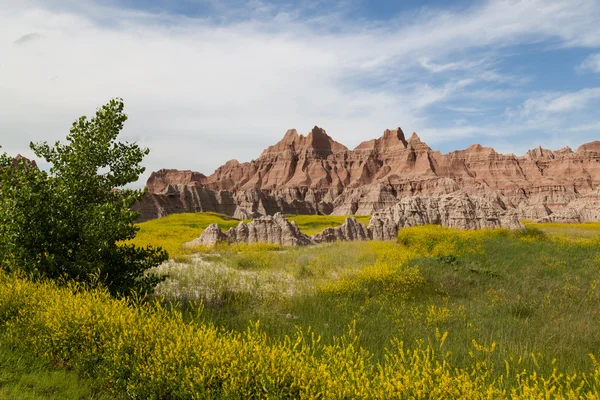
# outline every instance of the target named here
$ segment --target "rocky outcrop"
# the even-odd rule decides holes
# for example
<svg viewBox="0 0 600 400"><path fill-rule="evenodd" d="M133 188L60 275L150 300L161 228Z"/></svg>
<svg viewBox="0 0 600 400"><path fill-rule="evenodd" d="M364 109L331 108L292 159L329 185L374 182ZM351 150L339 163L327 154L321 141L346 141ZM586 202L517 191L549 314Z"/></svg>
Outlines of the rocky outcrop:
<svg viewBox="0 0 600 400"><path fill-rule="evenodd" d="M147 181L146 186L150 193L161 193L168 189L169 186L185 185L186 186L201 186L206 179L206 176L198 172L187 170L163 169L152 173Z"/></svg>
<svg viewBox="0 0 600 400"><path fill-rule="evenodd" d="M571 223L596 222L600 222L600 189L586 195L586 197L574 200L557 212L542 217L535 220L535 222L543 223L546 222Z"/></svg>
<svg viewBox="0 0 600 400"><path fill-rule="evenodd" d="M205 245L212 246L220 242L253 244L256 243L270 243L288 246L303 246L313 244L311 238L301 232L295 222L290 222L282 214L278 213L273 216L267 216L256 218L249 223L241 222L235 227L223 233L217 224L212 224L203 231L200 237L185 244L190 246L199 245Z"/></svg>
<svg viewBox="0 0 600 400"><path fill-rule="evenodd" d="M135 207L141 212L141 220L151 219L174 212L215 211L242 218L276 213L299 214L369 215L391 206L405 197L419 196L434 197L459 192L486 199L499 207L516 210L520 218L531 219L541 218L559 211L567 205L600 187L600 141L584 144L574 151L568 147L553 151L540 147L530 150L523 156L497 153L493 148L476 145L446 154L433 150L414 133L407 139L400 128L385 131L381 137L363 142L352 151L331 138L322 128L315 127L305 136L295 130L288 130L282 140L266 149L256 160L243 163L233 160L227 162L208 177L189 171L163 170L154 173L148 181L149 197Z"/></svg>
<svg viewBox="0 0 600 400"><path fill-rule="evenodd" d="M490 202L482 198L469 196L462 193L437 197L426 197L416 196L403 199L394 206L383 211L375 213L371 218L368 227L374 240L389 240L397 237L399 228L430 224L453 228L466 229L498 228L502 227L510 229L522 228L515 211L508 211L502 210Z"/></svg>
<svg viewBox="0 0 600 400"><path fill-rule="evenodd" d="M332 215L370 215L377 211L390 207L399 202L394 189L392 186L381 183L359 186L358 188L346 188L340 195L336 197L332 204L333 208Z"/></svg>
<svg viewBox="0 0 600 400"><path fill-rule="evenodd" d="M289 246L303 246L312 244L311 239L306 235L301 233L295 222L289 222L281 213L277 213L273 216L266 216L257 218L248 224L241 222L234 228L230 228L225 234L229 239L230 242L251 244L256 243L271 243Z"/></svg>
<svg viewBox="0 0 600 400"><path fill-rule="evenodd" d="M229 241L229 237L223 233L220 227L216 224L210 224L202 233L199 237L190 242L189 242L184 245L191 246L197 246L201 245L206 246L213 246L217 244Z"/></svg>
<svg viewBox="0 0 600 400"><path fill-rule="evenodd" d="M513 229L523 228L515 211L502 210L483 198L471 197L463 193L437 197L423 197L417 196L404 199L394 206L373 215L367 227L353 218L347 218L341 226L325 229L321 232L310 237L302 233L294 222L290 222L281 214L256 218L248 224L241 222L235 227L223 233L216 223L211 225L203 231L200 237L186 245L204 245L211 246L222 242L235 243L271 243L289 246L300 246L341 241L388 240L395 239L400 228L429 224L462 229L504 228Z"/></svg>
<svg viewBox="0 0 600 400"><path fill-rule="evenodd" d="M333 228L326 228L320 233L311 236L312 241L316 243L330 243L338 241L355 241L359 240L364 241L372 238L372 235L368 228L363 224L358 222L355 218L346 218L345 222L341 226Z"/></svg>
<svg viewBox="0 0 600 400"><path fill-rule="evenodd" d="M140 202L136 203L132 208L140 213L139 222L163 217L169 214L187 212L215 212L237 217L246 218L245 210L239 210L238 202L233 193L226 191L217 192L206 188L202 186L178 184L174 185L168 184L160 193L147 193Z"/></svg>
<svg viewBox="0 0 600 400"><path fill-rule="evenodd" d="M12 163L13 167L16 167L20 165L29 166L34 167L32 168L37 168L37 164L35 160L31 160L19 154L17 154L17 156L12 159Z"/></svg>

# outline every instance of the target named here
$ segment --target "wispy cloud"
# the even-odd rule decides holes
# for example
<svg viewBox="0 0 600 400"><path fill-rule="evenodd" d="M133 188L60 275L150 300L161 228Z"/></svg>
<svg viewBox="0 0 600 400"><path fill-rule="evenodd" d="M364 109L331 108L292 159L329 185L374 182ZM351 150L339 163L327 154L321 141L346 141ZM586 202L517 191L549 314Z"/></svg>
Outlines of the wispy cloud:
<svg viewBox="0 0 600 400"><path fill-rule="evenodd" d="M485 112L482 109L474 107L468 107L450 106L446 106L445 108L451 111L453 111L459 113L479 114Z"/></svg>
<svg viewBox="0 0 600 400"><path fill-rule="evenodd" d="M595 122L597 123L594 123L579 125L574 126L568 129L569 132L587 132L591 131L596 132L600 135L600 122Z"/></svg>
<svg viewBox="0 0 600 400"><path fill-rule="evenodd" d="M388 128L400 125L408 131L421 131L423 139L433 142L458 138L494 136L498 132L513 135L512 126L502 124L502 114L493 110L508 108L521 117L578 110L598 97L598 88L546 95L526 100L523 88L531 79L502 69L503 56L511 46L545 44L560 47L600 47L599 4L596 0L553 1L549 0L479 2L459 11L431 8L412 10L409 19L400 14L386 24L365 20L348 20L343 7L320 8L307 0L302 7L258 1L241 1L225 10L222 2L205 0L209 13L191 17L175 13L133 10L122 7L118 1L103 3L86 0L26 0L2 4L4 12L0 16L0 132L10 132L0 138L6 149L26 148L28 141L62 139L74 117L87 113L113 96L123 96L131 118L124 135L154 149L148 161L149 170L165 167L190 168L209 173L229 158L250 159L292 127L306 132L316 123L326 128L335 138L352 147ZM432 110L436 107L462 114L444 121Z"/></svg>
<svg viewBox="0 0 600 400"><path fill-rule="evenodd" d="M419 61L420 66L427 70L431 72L437 73L449 71L464 70L470 70L484 63L484 60L472 61L463 61L451 62L442 64L433 62L425 58L421 58Z"/></svg>
<svg viewBox="0 0 600 400"><path fill-rule="evenodd" d="M553 93L527 99L519 109L518 113L520 117L529 118L537 116L545 116L549 114L570 112L588 107L591 102L600 98L600 88L587 88L576 92L568 93ZM515 116L515 112L512 112L511 116Z"/></svg>
<svg viewBox="0 0 600 400"><path fill-rule="evenodd" d="M457 92L475 83L475 79L463 79L448 82L441 86L437 87L431 86L427 84L425 85L419 86L411 93L414 97L413 104L414 109L417 111L436 103L446 100Z"/></svg>
<svg viewBox="0 0 600 400"><path fill-rule="evenodd" d="M577 66L577 72L589 72L600 73L600 53L596 53L598 54L593 54L589 56Z"/></svg>

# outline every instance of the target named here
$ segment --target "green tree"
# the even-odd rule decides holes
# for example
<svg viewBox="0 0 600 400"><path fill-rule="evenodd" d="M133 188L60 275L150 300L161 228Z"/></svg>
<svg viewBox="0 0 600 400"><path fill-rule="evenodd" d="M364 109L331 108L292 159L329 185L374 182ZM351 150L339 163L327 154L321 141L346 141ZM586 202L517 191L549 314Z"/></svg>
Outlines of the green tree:
<svg viewBox="0 0 600 400"><path fill-rule="evenodd" d="M161 279L145 272L169 258L161 248L140 248L125 242L134 237L138 229L134 224L138 214L129 208L144 195L146 191L124 188L128 184L136 181L144 170L140 163L149 150L132 143L120 143L117 138L127 118L122 99L114 99L97 110L94 118L81 117L73 123L65 145L57 141L52 147L45 142L29 145L35 154L52 165L48 174L23 160L17 161L5 154L0 157L0 266L6 270L23 270L37 277L61 278L66 277L84 282L94 282L99 279L114 293L125 293L132 290L150 291Z"/></svg>

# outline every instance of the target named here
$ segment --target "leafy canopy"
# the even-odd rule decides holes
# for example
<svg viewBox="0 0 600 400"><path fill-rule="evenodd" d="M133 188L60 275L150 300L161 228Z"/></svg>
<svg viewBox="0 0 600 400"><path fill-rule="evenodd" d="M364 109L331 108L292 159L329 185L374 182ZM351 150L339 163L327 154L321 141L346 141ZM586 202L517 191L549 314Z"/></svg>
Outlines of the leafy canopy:
<svg viewBox="0 0 600 400"><path fill-rule="evenodd" d="M139 147L136 143L121 143L117 138L127 118L122 99L114 99L99 109L91 120L84 116L73 123L65 145L57 141L52 147L46 142L29 144L36 156L45 159L51 166L49 173L38 169L26 160L16 160L6 154L0 155L0 267L6 270L23 270L37 277L61 278L66 277L85 282L95 282L100 278L113 293L125 293L132 290L150 290L159 281L155 276L144 274L146 270L159 264L169 257L161 248L140 247L122 242L134 238L138 229L134 224L138 214L129 208L144 195L145 191L123 188L128 184L136 181L145 170L140 164L148 149Z"/></svg>

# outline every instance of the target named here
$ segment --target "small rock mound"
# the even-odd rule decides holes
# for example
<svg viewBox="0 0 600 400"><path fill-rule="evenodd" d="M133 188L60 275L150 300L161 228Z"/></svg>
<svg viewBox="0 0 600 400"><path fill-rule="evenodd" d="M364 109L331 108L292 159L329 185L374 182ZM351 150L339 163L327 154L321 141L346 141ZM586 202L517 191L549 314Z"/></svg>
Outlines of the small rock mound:
<svg viewBox="0 0 600 400"><path fill-rule="evenodd" d="M354 218L346 218L345 222L341 226L333 228L326 228L320 233L311 236L312 241L316 243L329 243L339 241L348 241L367 240L372 238L371 232L369 230L364 224L360 223Z"/></svg>
<svg viewBox="0 0 600 400"><path fill-rule="evenodd" d="M193 246L201 245L208 246L213 246L219 243L225 242L229 240L228 236L222 232L220 227L216 224L210 224L202 233L199 237L190 242L189 242L184 245Z"/></svg>
<svg viewBox="0 0 600 400"><path fill-rule="evenodd" d="M241 221L237 227L229 229L225 234L229 239L230 242L239 243L271 243L289 246L303 246L312 244L311 238L300 231L295 222L289 222L282 213L277 213L273 216L260 217L247 224Z"/></svg>
<svg viewBox="0 0 600 400"><path fill-rule="evenodd" d="M235 243L245 243L249 244L258 243L270 243L288 246L303 246L313 244L311 238L300 231L295 222L290 222L280 212L272 216L258 217L248 224L241 222L234 228L230 228L227 232L223 233L217 224L210 224L202 233L199 238L187 243L187 245L200 245L213 246L218 243L224 242Z"/></svg>

